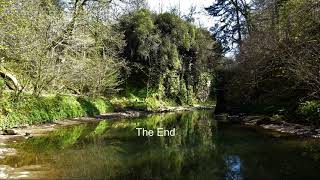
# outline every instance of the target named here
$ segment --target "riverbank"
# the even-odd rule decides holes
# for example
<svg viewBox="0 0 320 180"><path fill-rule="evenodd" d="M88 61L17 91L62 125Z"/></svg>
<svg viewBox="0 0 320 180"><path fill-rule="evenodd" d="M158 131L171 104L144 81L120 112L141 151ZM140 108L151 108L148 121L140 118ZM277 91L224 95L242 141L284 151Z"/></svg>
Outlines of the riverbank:
<svg viewBox="0 0 320 180"><path fill-rule="evenodd" d="M0 162L2 171L0 179L13 179L17 178L36 179L127 179L134 177L138 179L164 179L172 177L191 179L196 175L201 179L224 179L233 170L234 164L241 164L241 167L251 171L246 174L239 174L250 179L264 179L267 172L269 179L277 179L277 177L287 177L291 179L306 179L302 177L317 179L319 170L319 153L320 143L319 139L288 137L278 137L276 133L258 128L249 127L239 124L216 122L211 110L187 112L155 114L149 116L127 120L109 120L72 126L67 128L61 128L51 133L25 140L14 142L10 142L0 147ZM176 136L161 137L157 136L138 136L136 126L151 130L159 128L170 129L176 129ZM194 168L196 164L200 168ZM231 170L226 172L226 168Z"/></svg>
<svg viewBox="0 0 320 180"><path fill-rule="evenodd" d="M316 127L314 126L301 124L291 123L284 121L276 121L272 120L268 117L264 116L246 116L242 118L241 119L240 123L250 126L256 126L269 130L285 134L286 135L290 135L294 136L305 137L320 138L320 127Z"/></svg>
<svg viewBox="0 0 320 180"><path fill-rule="evenodd" d="M136 118L141 117L147 116L151 114L186 111L203 110L214 109L215 106L202 106L198 105L196 106L192 106L168 107L159 109L156 111L146 111L132 110L121 112L112 112L104 113L90 117L79 117L61 120L57 120L52 122L50 122L43 124L27 125L13 128L5 129L1 131L0 140L0 144L9 141L14 141L26 139L36 136L41 136L56 130L60 128L65 127L82 124L95 122L103 120L126 119Z"/></svg>
<svg viewBox="0 0 320 180"><path fill-rule="evenodd" d="M51 123L58 120L69 119L81 117L95 117L102 114L117 112L135 111L156 112L166 112L183 110L183 106L188 106L190 105L183 105L174 103L169 100L159 100L155 98L119 97L106 98L102 97L92 97L69 95L60 94L40 96L41 97L35 97L30 94L23 94L18 98L8 92L2 98L0 102L0 130L4 130L10 128L14 128L40 124ZM201 106L193 103L189 106ZM205 104L202 106L212 106L209 104ZM215 102L209 102L213 104Z"/></svg>

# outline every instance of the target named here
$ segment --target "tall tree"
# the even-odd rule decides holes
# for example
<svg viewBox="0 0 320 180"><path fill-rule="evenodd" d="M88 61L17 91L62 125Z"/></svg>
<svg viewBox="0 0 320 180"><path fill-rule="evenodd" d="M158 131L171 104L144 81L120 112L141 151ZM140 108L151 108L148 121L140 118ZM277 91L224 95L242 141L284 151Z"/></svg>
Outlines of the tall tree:
<svg viewBox="0 0 320 180"><path fill-rule="evenodd" d="M25 91L32 91L36 96L46 92L71 90L75 92L83 93L92 95L112 92L119 83L119 69L122 64L122 60L117 56L124 45L121 32L116 32L112 25L107 22L97 11L105 11L102 9L97 9L98 5L107 5L105 1L98 2L91 0L77 0L66 6L70 9L66 11L54 0L43 0L25 1L11 0L12 5L6 8L5 18L1 18L1 30L0 34L1 44L4 44L4 50L0 50L0 56L4 57L0 66L16 76Z"/></svg>
<svg viewBox="0 0 320 180"><path fill-rule="evenodd" d="M213 32L217 40L221 42L225 51L229 51L233 48L237 48L241 47L242 41L245 37L250 31L250 5L244 0L216 0L210 7L205 8L209 15L213 16L219 19L219 20L212 29Z"/></svg>
<svg viewBox="0 0 320 180"><path fill-rule="evenodd" d="M160 97L167 97L181 102L190 103L195 96L198 100L205 101L209 96L209 90L213 74L214 65L219 57L220 52L217 51L217 44L208 31L203 29L197 28L177 15L172 13L154 14L148 10L142 9L129 16L124 16L120 24L126 36L126 46L124 52L124 56L131 71L131 73L128 78L127 85L137 88L142 88L147 87L147 96L149 88L158 92Z"/></svg>

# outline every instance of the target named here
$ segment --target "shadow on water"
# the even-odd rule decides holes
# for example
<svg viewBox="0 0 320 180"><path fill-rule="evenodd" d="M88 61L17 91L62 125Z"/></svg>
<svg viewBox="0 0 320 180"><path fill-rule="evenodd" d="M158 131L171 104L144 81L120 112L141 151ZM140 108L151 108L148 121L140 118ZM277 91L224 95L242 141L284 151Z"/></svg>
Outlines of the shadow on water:
<svg viewBox="0 0 320 180"><path fill-rule="evenodd" d="M34 172L42 170L47 177L57 178L132 179L222 179L231 180L254 179L299 179L303 178L314 179L319 178L319 148L319 141L307 139L283 139L275 138L259 130L215 121L211 111L195 111L191 112L161 114L129 120L109 120L62 129L47 136L32 138L24 142L14 144L11 146L17 150L17 154L8 156L0 160L0 164L13 168L12 172L28 166L40 166ZM156 136L142 137L137 135L137 127L155 131L159 128L170 129L176 128L176 135L172 137ZM42 177L37 174L29 177Z"/></svg>

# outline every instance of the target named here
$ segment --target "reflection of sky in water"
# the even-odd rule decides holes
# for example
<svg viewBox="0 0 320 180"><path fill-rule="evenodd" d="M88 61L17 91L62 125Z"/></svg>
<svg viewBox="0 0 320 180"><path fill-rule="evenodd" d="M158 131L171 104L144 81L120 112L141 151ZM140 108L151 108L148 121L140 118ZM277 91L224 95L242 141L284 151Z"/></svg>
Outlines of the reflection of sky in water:
<svg viewBox="0 0 320 180"><path fill-rule="evenodd" d="M0 179L18 179L20 178L33 179L36 177L41 177L41 171L36 171L36 170L41 168L41 166L34 165L23 167L17 168L11 167L7 165L0 165ZM44 175L43 177L45 177Z"/></svg>
<svg viewBox="0 0 320 180"><path fill-rule="evenodd" d="M18 164L12 164L11 166L9 165L0 164L0 179L21 179L19 178L26 179L31 179L38 178L40 179L46 177L46 175L44 169L41 165L28 165L20 167L18 167ZM4 147L0 147L0 159L5 159L5 157L14 156L17 154L16 149ZM0 144L0 145L4 145L2 144Z"/></svg>
<svg viewBox="0 0 320 180"><path fill-rule="evenodd" d="M230 155L230 156L225 157L225 161L227 169L226 176L225 180L241 180L243 179L241 173L241 161L239 156L234 155Z"/></svg>

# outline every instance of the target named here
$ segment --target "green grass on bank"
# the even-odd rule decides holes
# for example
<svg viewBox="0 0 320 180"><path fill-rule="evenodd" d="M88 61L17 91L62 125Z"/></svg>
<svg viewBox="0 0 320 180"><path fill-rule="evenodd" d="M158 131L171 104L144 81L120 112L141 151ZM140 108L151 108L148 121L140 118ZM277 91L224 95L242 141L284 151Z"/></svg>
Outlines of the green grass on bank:
<svg viewBox="0 0 320 180"><path fill-rule="evenodd" d="M111 103L114 107L116 111L122 111L125 109L133 109L138 110L153 111L153 112L157 111L162 108L172 107L185 106L210 106L215 105L215 101L198 102L194 101L190 104L183 103L183 104L178 103L175 101L171 99L165 98L161 98L161 99L156 95L158 94L153 94L148 97L140 97L133 94L128 94L128 95L120 97L113 97L110 101Z"/></svg>
<svg viewBox="0 0 320 180"><path fill-rule="evenodd" d="M111 103L117 111L121 111L125 109L145 110L150 111L155 111L161 108L166 107L178 106L178 104L171 100L158 100L158 99L154 97L149 97L145 98L137 97L132 94L129 96L115 97L110 100Z"/></svg>
<svg viewBox="0 0 320 180"><path fill-rule="evenodd" d="M33 97L30 95L23 95L20 99L16 101L12 101L10 96L8 94L6 98L3 97L0 106L0 122L2 128L7 128L29 124L37 124L49 122L53 122L55 120L59 120L69 118L98 115L102 113L109 112L113 112L113 106L104 99L102 98L97 98L79 97L64 95L59 95L39 97Z"/></svg>
<svg viewBox="0 0 320 180"><path fill-rule="evenodd" d="M122 92L120 96L114 97L109 101L112 103L116 110L120 111L124 109L134 109L138 110L157 111L162 108L182 106L195 106L199 105L204 106L210 106L215 105L215 101L211 100L208 100L204 102L199 102L195 96L195 95L191 93L190 97L187 99L181 96L175 97L166 96L162 91L162 93L156 89L149 89L149 91L145 88L126 87L124 92Z"/></svg>
<svg viewBox="0 0 320 180"><path fill-rule="evenodd" d="M154 112L162 108L182 106L203 105L213 105L214 102L199 103L187 104L182 104L175 102L177 101L164 98L159 98L158 94L156 93L151 94L147 97L142 94L129 92L121 96L116 96L109 99L101 97L94 98L78 96L64 95L59 94L55 95L36 97L34 97L30 94L23 94L15 101L10 93L3 93L0 99L0 128L9 128L35 124L40 124L65 119L78 117L91 116L97 115L108 112L123 111L130 109L148 111L152 111Z"/></svg>

